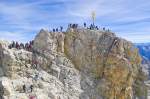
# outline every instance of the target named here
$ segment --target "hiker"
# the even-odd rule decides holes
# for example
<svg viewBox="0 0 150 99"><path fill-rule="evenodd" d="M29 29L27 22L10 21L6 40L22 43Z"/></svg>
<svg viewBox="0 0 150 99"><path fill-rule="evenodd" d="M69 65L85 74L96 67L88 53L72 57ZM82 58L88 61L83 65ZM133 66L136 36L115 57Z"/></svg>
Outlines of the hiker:
<svg viewBox="0 0 150 99"><path fill-rule="evenodd" d="M33 85L30 85L30 89L32 93L33 90Z"/></svg>
<svg viewBox="0 0 150 99"><path fill-rule="evenodd" d="M70 28L73 28L73 24L70 24Z"/></svg>
<svg viewBox="0 0 150 99"><path fill-rule="evenodd" d="M24 49L24 44L22 42L20 45L20 49Z"/></svg>
<svg viewBox="0 0 150 99"><path fill-rule="evenodd" d="M75 28L78 28L78 24L75 24Z"/></svg>
<svg viewBox="0 0 150 99"><path fill-rule="evenodd" d="M98 30L99 30L98 26L94 27Z"/></svg>
<svg viewBox="0 0 150 99"><path fill-rule="evenodd" d="M16 49L19 49L20 47L18 42L16 42Z"/></svg>
<svg viewBox="0 0 150 99"><path fill-rule="evenodd" d="M32 51L32 46L33 45L29 44L28 49L28 51Z"/></svg>
<svg viewBox="0 0 150 99"><path fill-rule="evenodd" d="M26 87L24 83L23 88L24 94L26 91Z"/></svg>
<svg viewBox="0 0 150 99"><path fill-rule="evenodd" d="M72 24L72 28L75 28L75 24Z"/></svg>
<svg viewBox="0 0 150 99"><path fill-rule="evenodd" d="M30 40L29 45L32 45L32 41L31 42Z"/></svg>
<svg viewBox="0 0 150 99"><path fill-rule="evenodd" d="M12 48L12 44L11 43L8 47L10 50Z"/></svg>
<svg viewBox="0 0 150 99"><path fill-rule="evenodd" d="M93 29L93 25L91 23L90 28L91 31Z"/></svg>
<svg viewBox="0 0 150 99"><path fill-rule="evenodd" d="M14 47L16 46L14 40L12 43L12 48L16 48Z"/></svg>
<svg viewBox="0 0 150 99"><path fill-rule="evenodd" d="M84 21L84 27L86 27L86 23Z"/></svg>
<svg viewBox="0 0 150 99"><path fill-rule="evenodd" d="M53 32L55 32L55 29L53 29Z"/></svg>
<svg viewBox="0 0 150 99"><path fill-rule="evenodd" d="M63 28L61 25L60 30L62 33Z"/></svg>
<svg viewBox="0 0 150 99"><path fill-rule="evenodd" d="M29 96L29 99L36 99L36 97L34 96Z"/></svg>
<svg viewBox="0 0 150 99"><path fill-rule="evenodd" d="M34 68L37 68L38 62L36 60L32 60L32 64Z"/></svg>
<svg viewBox="0 0 150 99"><path fill-rule="evenodd" d="M35 81L37 81L39 77L37 73L34 78Z"/></svg>
<svg viewBox="0 0 150 99"><path fill-rule="evenodd" d="M58 28L56 28L56 32L58 32Z"/></svg>
<svg viewBox="0 0 150 99"><path fill-rule="evenodd" d="M32 61L29 59L28 62L30 65Z"/></svg>
<svg viewBox="0 0 150 99"><path fill-rule="evenodd" d="M104 32L105 31L105 27L103 27Z"/></svg>
<svg viewBox="0 0 150 99"><path fill-rule="evenodd" d="M27 42L25 45L25 49L28 50L28 48L29 44Z"/></svg>
<svg viewBox="0 0 150 99"><path fill-rule="evenodd" d="M33 39L32 41L29 42L30 45L33 45L34 43Z"/></svg>

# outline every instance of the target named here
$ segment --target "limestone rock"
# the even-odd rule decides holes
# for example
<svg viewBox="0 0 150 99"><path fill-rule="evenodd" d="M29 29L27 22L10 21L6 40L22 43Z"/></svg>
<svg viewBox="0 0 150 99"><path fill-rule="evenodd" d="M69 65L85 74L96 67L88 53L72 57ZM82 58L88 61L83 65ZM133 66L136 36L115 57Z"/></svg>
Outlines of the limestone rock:
<svg viewBox="0 0 150 99"><path fill-rule="evenodd" d="M0 41L0 83L0 96L6 99L29 99L30 97L34 97L37 99L132 99L132 97L139 97L144 95L142 94L137 94L141 88L143 83L142 74L141 63L140 65L141 60L137 50L131 43L121 38L116 37L114 33L97 30L92 30L80 28L72 29L74 28L70 28L64 33L59 32L57 33L49 32L43 29L39 32L35 38L32 52L29 52L22 49L18 50L14 48L10 49L8 48L9 42Z"/></svg>
<svg viewBox="0 0 150 99"><path fill-rule="evenodd" d="M56 50L56 45L55 47L54 42L52 38L54 37L47 31L42 29L41 29L39 33L35 38L34 43L34 49L38 50L39 51L43 51L50 50L51 51Z"/></svg>
<svg viewBox="0 0 150 99"><path fill-rule="evenodd" d="M65 36L65 53L70 60L72 61L76 68L82 72L81 87L83 84L84 88L84 96L88 99L100 99L101 95L103 98L110 99L115 99L113 98L122 99L132 99L133 93L133 86L138 75L141 65L141 59L138 53L138 50L134 47L132 43L125 40L117 37L112 33L108 32L104 32L89 30L78 29L73 31L72 30L68 30Z"/></svg>
<svg viewBox="0 0 150 99"><path fill-rule="evenodd" d="M3 92L2 92L4 96L10 96L11 92L12 93L11 89L12 91L12 87L10 82L9 79L4 79L0 81L0 88L3 89Z"/></svg>

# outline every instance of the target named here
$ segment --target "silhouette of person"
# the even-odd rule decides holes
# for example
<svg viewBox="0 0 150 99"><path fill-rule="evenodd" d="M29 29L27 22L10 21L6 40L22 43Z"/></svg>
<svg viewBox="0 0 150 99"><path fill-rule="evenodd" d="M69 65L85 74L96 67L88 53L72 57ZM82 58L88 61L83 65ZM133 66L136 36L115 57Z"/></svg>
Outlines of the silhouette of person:
<svg viewBox="0 0 150 99"><path fill-rule="evenodd" d="M86 27L86 23L84 21L84 27Z"/></svg>
<svg viewBox="0 0 150 99"><path fill-rule="evenodd" d="M24 83L23 87L23 91L26 92L26 87Z"/></svg>
<svg viewBox="0 0 150 99"><path fill-rule="evenodd" d="M56 32L58 32L58 28L56 28Z"/></svg>
<svg viewBox="0 0 150 99"><path fill-rule="evenodd" d="M53 29L53 32L55 32L55 29Z"/></svg>
<svg viewBox="0 0 150 99"><path fill-rule="evenodd" d="M62 33L63 28L61 25L60 30Z"/></svg>
<svg viewBox="0 0 150 99"><path fill-rule="evenodd" d="M30 89L32 93L33 90L33 85L30 85Z"/></svg>

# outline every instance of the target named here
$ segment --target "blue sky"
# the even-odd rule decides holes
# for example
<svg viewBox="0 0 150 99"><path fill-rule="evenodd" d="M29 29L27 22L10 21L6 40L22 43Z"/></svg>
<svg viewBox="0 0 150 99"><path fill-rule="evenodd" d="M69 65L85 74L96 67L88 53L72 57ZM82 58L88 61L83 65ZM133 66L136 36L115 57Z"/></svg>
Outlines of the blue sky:
<svg viewBox="0 0 150 99"><path fill-rule="evenodd" d="M15 40L25 42L30 40L34 38L34 36L38 33L41 28L44 28L50 30L57 27L61 25L62 26L67 27L68 23L77 23L81 25L85 22L89 24L91 23L91 19L90 16L92 11L96 11L96 24L100 26L100 27L104 27L109 28L118 35L118 36L126 39L136 43L150 42L150 1L148 0L0 0L0 39L13 40Z"/></svg>

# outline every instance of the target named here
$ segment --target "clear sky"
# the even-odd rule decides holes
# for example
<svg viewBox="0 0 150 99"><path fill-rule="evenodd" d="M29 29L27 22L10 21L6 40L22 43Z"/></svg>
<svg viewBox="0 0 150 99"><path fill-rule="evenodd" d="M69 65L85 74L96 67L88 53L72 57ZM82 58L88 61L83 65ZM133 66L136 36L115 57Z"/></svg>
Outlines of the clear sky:
<svg viewBox="0 0 150 99"><path fill-rule="evenodd" d="M0 39L12 40L16 40L20 41L25 42L34 38L34 37L39 31L42 28L50 29L55 28L59 26L65 26L65 27L70 23L77 23L83 26L83 22L87 22L89 24L91 23L91 19L90 16L92 11L96 11L96 24L100 26L100 27L104 27L109 28L119 36L136 43L149 42L150 42L150 1L148 0L0 0Z"/></svg>

